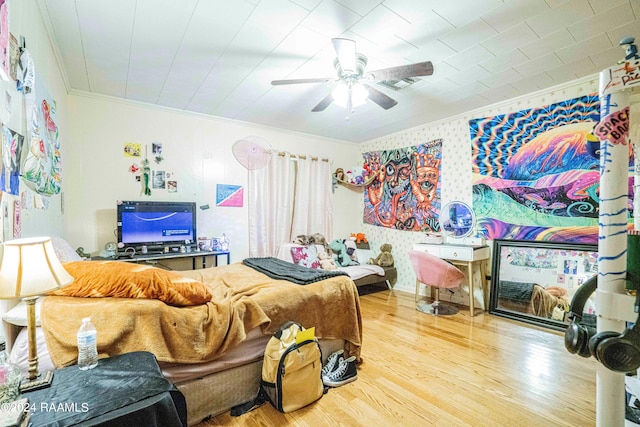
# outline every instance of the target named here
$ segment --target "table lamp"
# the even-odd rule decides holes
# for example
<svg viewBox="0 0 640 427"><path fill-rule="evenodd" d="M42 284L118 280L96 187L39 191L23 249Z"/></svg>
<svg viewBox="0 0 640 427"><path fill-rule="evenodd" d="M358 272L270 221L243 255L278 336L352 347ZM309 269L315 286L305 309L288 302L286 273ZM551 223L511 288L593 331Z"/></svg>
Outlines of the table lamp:
<svg viewBox="0 0 640 427"><path fill-rule="evenodd" d="M73 282L73 277L68 274L56 256L51 239L47 237L34 237L11 240L4 242L2 254L0 258L0 299L22 298L27 308L27 317L29 360L28 377L24 379L20 387L21 391L27 391L50 386L54 374L50 371L40 374L38 370L38 363L36 337L35 330L36 326L35 303L39 296L53 290L61 288Z"/></svg>

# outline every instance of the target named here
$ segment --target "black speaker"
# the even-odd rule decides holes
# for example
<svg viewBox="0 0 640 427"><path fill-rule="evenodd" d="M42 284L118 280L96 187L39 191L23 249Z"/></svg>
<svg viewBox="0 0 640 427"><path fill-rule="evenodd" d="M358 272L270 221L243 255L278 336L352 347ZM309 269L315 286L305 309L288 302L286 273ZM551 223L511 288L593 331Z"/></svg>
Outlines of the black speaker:
<svg viewBox="0 0 640 427"><path fill-rule="evenodd" d="M573 354L577 354L583 357L589 357L591 354L589 348L589 341L596 333L595 325L591 324L584 324L582 318L585 304L590 296L597 289L597 275L585 281L578 289L572 298L569 315L571 322L565 332L565 346L568 351Z"/></svg>

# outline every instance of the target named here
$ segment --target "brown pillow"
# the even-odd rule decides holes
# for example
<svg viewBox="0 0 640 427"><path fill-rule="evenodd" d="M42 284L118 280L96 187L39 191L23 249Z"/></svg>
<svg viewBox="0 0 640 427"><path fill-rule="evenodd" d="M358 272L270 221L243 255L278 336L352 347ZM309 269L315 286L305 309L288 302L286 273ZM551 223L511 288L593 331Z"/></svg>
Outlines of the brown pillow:
<svg viewBox="0 0 640 427"><path fill-rule="evenodd" d="M146 265L116 261L76 261L63 263L64 267L74 279L71 284L61 289L50 292L48 295L82 297L108 297L157 299L173 306L189 306L202 304L210 301L212 296L206 286L202 283L183 276L178 273Z"/></svg>

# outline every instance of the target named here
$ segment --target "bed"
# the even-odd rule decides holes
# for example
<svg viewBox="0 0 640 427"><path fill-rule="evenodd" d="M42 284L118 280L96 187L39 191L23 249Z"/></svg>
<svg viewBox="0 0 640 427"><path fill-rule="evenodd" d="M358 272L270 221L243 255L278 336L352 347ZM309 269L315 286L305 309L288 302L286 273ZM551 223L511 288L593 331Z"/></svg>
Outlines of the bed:
<svg viewBox="0 0 640 427"><path fill-rule="evenodd" d="M174 274L189 282L201 283L212 296L211 301L195 305L176 307L154 298L47 296L42 301L39 315L42 326L37 331L40 368L68 366L75 363L77 355L76 332L82 318L90 317L98 332L98 350L101 358L141 350L151 351L157 358L165 376L183 392L187 402L189 426L255 397L260 382L263 351L269 337L285 321L294 320L306 327L314 327L325 358L333 351L341 349L360 360L362 329L358 292L353 281L346 275L329 277L304 285L272 278L243 263L235 263L227 266L175 273L153 268L153 274ZM76 281L62 291L81 283L109 283L118 280L116 273L108 274L92 267L99 261L75 262L64 263ZM21 331L13 347L11 358L26 371L26 334ZM149 269L153 267L102 260L121 270L125 267ZM85 273L71 272L78 264Z"/></svg>
<svg viewBox="0 0 640 427"><path fill-rule="evenodd" d="M397 271L394 266L384 267L376 265L368 264L369 258L375 258L375 252L370 250L368 244L361 246L356 246L355 242L346 241L355 249L352 258L359 264L343 267L338 267L338 270L343 271L349 275L359 289L369 285L380 288L392 289L397 280ZM290 243L284 243L278 249L276 258L292 263L296 263L297 258L292 255L297 251L303 250L309 246ZM316 254L326 249L321 245L314 245Z"/></svg>

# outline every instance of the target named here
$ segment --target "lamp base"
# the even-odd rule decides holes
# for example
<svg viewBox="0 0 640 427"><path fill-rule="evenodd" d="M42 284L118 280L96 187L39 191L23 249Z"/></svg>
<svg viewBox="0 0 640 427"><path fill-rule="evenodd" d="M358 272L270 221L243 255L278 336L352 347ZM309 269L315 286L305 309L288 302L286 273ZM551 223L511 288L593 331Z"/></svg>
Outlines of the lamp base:
<svg viewBox="0 0 640 427"><path fill-rule="evenodd" d="M40 373L40 375L33 380L26 378L21 382L20 387L20 392L26 392L35 390L45 388L50 386L53 378L53 371L45 371L47 372Z"/></svg>

